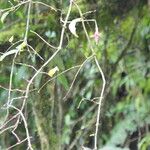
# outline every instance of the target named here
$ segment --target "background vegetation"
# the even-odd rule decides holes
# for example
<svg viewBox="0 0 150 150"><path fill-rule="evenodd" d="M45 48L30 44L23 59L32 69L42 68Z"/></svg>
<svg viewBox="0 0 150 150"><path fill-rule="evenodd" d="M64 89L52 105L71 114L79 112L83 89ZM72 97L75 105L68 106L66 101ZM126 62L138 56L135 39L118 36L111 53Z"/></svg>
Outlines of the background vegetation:
<svg viewBox="0 0 150 150"><path fill-rule="evenodd" d="M105 75L106 84L101 106L99 130L97 135L98 143L98 149L105 150L146 150L150 149L150 60L150 1L146 0L77 0L71 1L67 0L63 1L47 0L36 1L24 0L0 0L0 13L1 17L0 28L0 108L0 150L11 149L18 150L31 149L28 139L30 141L34 150L78 150L88 148L94 149L94 136L98 111L99 99L103 83L102 77L96 64L94 59L95 55ZM68 21L81 17L85 20L96 20L99 28L98 41L93 37L95 30L95 22L91 21L77 22L76 27L78 38L73 35L68 28L69 22L67 22L60 51L53 58L50 62L43 66L47 60L52 57L59 48L60 41L66 17L70 3L73 3ZM84 24L90 39L90 44L87 38L84 28ZM94 57L90 49L91 44L95 52ZM27 139L28 137L26 127L31 138ZM37 76L32 80L32 77L38 72ZM82 11L83 17L79 12ZM38 71L43 65L42 70ZM51 70L54 69L58 71Z"/></svg>

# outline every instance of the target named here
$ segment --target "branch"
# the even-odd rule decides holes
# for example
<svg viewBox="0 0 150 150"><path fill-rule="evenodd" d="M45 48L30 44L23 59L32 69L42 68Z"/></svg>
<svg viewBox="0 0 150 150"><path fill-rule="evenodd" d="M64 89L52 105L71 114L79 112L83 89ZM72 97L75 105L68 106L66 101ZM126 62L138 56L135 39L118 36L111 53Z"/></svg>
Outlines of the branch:
<svg viewBox="0 0 150 150"><path fill-rule="evenodd" d="M79 12L80 16L82 19L82 24L87 40L89 44L90 48L91 51L94 56L95 63L98 69L100 74L101 74L102 80L103 81L102 88L100 94L100 96L98 104L97 116L96 121L96 125L94 137L94 150L97 150L98 135L99 123L100 119L101 107L104 93L106 82L104 74L102 69L100 65L99 64L98 60L95 54L95 51L94 50L88 34L87 31L86 27L85 26L84 20L83 19L83 15L81 10L77 4L75 3L74 3L76 6ZM96 23L96 29L98 28Z"/></svg>

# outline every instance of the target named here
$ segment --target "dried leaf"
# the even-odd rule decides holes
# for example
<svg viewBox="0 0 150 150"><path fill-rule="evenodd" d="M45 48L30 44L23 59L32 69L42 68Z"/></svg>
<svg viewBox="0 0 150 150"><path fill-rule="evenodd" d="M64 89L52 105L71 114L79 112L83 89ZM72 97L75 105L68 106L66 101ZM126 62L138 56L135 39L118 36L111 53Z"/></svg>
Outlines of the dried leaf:
<svg viewBox="0 0 150 150"><path fill-rule="evenodd" d="M70 31L74 36L78 37L78 35L76 33L76 24L77 22L81 22L81 18L77 18L73 20L72 20L69 25L69 29Z"/></svg>
<svg viewBox="0 0 150 150"><path fill-rule="evenodd" d="M14 36L11 36L9 40L10 44L11 43L13 42Z"/></svg>
<svg viewBox="0 0 150 150"><path fill-rule="evenodd" d="M56 66L55 68L51 69L48 73L49 76L52 77L53 77L54 74L58 71L59 71L59 68Z"/></svg>
<svg viewBox="0 0 150 150"><path fill-rule="evenodd" d="M12 54L14 54L18 52L22 52L24 50L22 49L26 47L26 43L24 42L21 43L21 44L16 47L16 49L11 50L5 53L1 56L0 57L0 61L3 61L4 58ZM12 38L12 37L11 36L11 38Z"/></svg>
<svg viewBox="0 0 150 150"><path fill-rule="evenodd" d="M0 61L3 61L4 58L9 55L17 53L19 51L16 49L12 50L11 50L5 53L1 56L0 57Z"/></svg>

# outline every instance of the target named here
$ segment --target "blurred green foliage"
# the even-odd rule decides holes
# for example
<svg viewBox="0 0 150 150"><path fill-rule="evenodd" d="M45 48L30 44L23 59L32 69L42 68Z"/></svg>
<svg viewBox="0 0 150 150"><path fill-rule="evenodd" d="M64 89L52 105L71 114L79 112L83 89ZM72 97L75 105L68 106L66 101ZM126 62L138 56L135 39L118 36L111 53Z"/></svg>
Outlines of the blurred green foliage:
<svg viewBox="0 0 150 150"><path fill-rule="evenodd" d="M98 24L101 35L98 46L91 37L91 40L100 64L105 74L107 84L103 101L102 111L100 125L100 130L98 136L98 143L100 148L109 150L114 149L148 150L150 146L150 77L150 7L147 1L129 0L129 2L122 0L112 0L108 1L102 0L79 0L77 3L85 15L85 19L96 19ZM95 131L95 126L97 110L96 99L100 94L102 82L100 74L93 60L89 60L84 66L77 77L70 93L65 102L63 99L68 90L73 80L78 68L72 69L50 81L38 92L42 85L51 79L47 74L39 74L36 78L31 87L33 90L30 94L24 111L28 124L34 150L41 150L80 149L82 145L93 148L93 137L92 135ZM69 1L56 1L42 0L41 2L48 4L58 9L58 13L45 6L33 4L31 12L30 29L42 36L45 40L53 45L58 46L62 24L60 17L64 18L68 9ZM31 49L27 47L18 55L14 66L13 85L13 89L25 90L29 80L31 79L35 72L55 51L49 47L37 36L29 31L28 42L45 61L41 60ZM78 23L77 32L80 38L76 38L66 29L63 43L63 47L59 54L42 70L47 73L53 67L58 66L59 70L58 74L70 68L81 64L85 59L91 55L89 48L89 44L86 39L82 26ZM1 55L11 46L10 50L14 49L22 43L18 40L23 40L25 32L26 24L27 4L20 6L16 11L10 11L4 20L4 23L0 22L0 53ZM12 108L7 115L5 108L8 96L8 89L12 63L14 55L13 54L6 57L0 64L0 126L4 123L5 117L11 118L16 112ZM0 134L0 149L4 149L16 143L17 139L12 135L11 129ZM7 9L13 5L17 5L20 1L14 0L9 1L1 0L0 5L1 10ZM22 120L20 123L16 131L17 135L23 140L25 136ZM95 31L94 23L88 22L86 25L89 35L93 35ZM80 16L74 5L69 20L77 18ZM15 147L15 150L26 149L27 143L23 143ZM11 98L22 96L21 92L13 90ZM13 105L20 107L22 103L21 99L13 100ZM9 43L10 36L14 36L13 42ZM0 11L1 18L5 12ZM9 123L14 124L15 120ZM87 13L89 10L94 12ZM93 104L92 98L95 102Z"/></svg>

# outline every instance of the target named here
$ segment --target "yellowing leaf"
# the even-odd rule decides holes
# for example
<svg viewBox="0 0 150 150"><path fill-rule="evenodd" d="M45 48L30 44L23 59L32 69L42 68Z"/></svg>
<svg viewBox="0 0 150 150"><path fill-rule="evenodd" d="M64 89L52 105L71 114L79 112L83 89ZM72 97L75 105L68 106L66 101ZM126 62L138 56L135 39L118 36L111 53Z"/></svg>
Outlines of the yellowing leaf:
<svg viewBox="0 0 150 150"><path fill-rule="evenodd" d="M16 49L20 50L18 51L23 51L23 50L26 46L27 45L26 42L22 42L21 44L16 47Z"/></svg>
<svg viewBox="0 0 150 150"><path fill-rule="evenodd" d="M74 36L78 37L78 35L76 33L76 24L77 22L81 22L81 18L77 18L73 20L72 20L69 25L69 29L70 31Z"/></svg>
<svg viewBox="0 0 150 150"><path fill-rule="evenodd" d="M3 24L5 19L9 13L8 11L4 13L3 13L1 17L1 21Z"/></svg>
<svg viewBox="0 0 150 150"><path fill-rule="evenodd" d="M58 71L59 71L59 68L56 66L55 68L51 69L48 73L49 76L52 77L53 77L54 74Z"/></svg>

